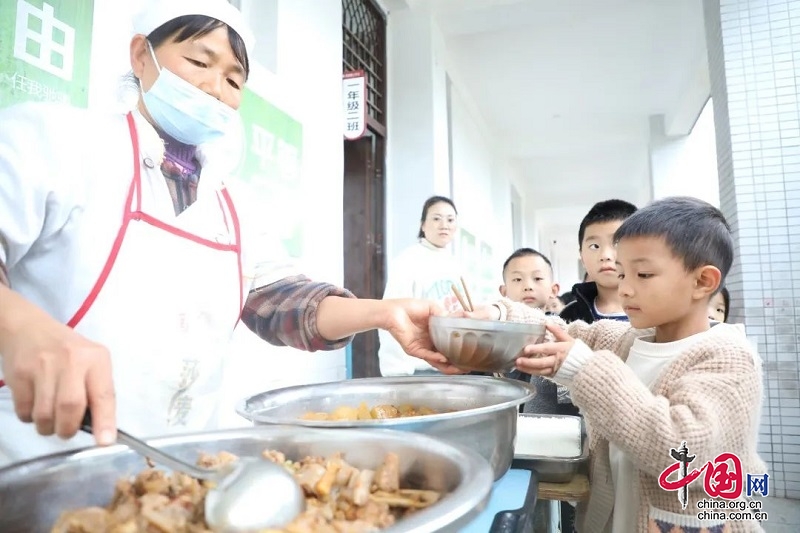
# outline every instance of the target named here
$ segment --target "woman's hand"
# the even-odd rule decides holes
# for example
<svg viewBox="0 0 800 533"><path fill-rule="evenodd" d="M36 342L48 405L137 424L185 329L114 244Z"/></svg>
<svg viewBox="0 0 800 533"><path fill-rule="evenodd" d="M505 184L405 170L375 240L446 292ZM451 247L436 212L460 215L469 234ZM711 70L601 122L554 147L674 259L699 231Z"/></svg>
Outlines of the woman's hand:
<svg viewBox="0 0 800 533"><path fill-rule="evenodd" d="M111 444L116 440L115 401L110 355L105 347L85 339L71 328L55 320L46 313L6 287L0 286L0 349L4 379L11 392L17 416L22 422L34 422L38 432L43 435L55 434L63 438L73 437L78 431L87 406L92 409L94 437L99 445Z"/></svg>
<svg viewBox="0 0 800 533"><path fill-rule="evenodd" d="M389 332L398 342L406 353L424 360L441 372L448 374L466 373L449 363L446 357L436 351L429 333L428 324L431 316L441 316L445 315L444 309L435 302L415 299L390 299L381 301L386 305L386 319L382 328Z"/></svg>
<svg viewBox="0 0 800 533"><path fill-rule="evenodd" d="M522 356L516 359L516 367L523 372L546 377L553 377L561 366L575 343L575 339L571 337L558 325L551 323L547 323L546 328L554 337L555 341L538 344L526 345L522 352Z"/></svg>

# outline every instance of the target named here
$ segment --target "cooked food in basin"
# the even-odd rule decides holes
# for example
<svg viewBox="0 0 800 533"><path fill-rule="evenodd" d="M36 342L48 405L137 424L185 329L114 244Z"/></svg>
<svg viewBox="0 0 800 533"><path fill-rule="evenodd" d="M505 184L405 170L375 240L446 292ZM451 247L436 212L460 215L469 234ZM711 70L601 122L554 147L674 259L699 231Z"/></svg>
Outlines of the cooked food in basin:
<svg viewBox="0 0 800 533"><path fill-rule="evenodd" d="M391 451L376 469L353 467L340 452L328 457L305 457L298 461L289 460L281 451L264 450L263 457L283 466L292 473L306 496L306 510L283 529L269 530L273 533L342 533L365 533L383 530L405 516L436 503L443 496L439 491L409 488L401 483L399 456ZM157 531L168 533L213 533L204 520L204 502L210 484L181 473L148 468L132 478L122 478L117 482L111 503L105 507L91 506L63 512L50 533L119 532ZM238 458L227 451L212 455L202 454L197 465L207 468L217 468Z"/></svg>
<svg viewBox="0 0 800 533"><path fill-rule="evenodd" d="M388 505L395 517L394 523L382 529L387 533L458 532L484 508L492 485L492 472L485 460L475 453L421 435L385 430L359 430L319 429L282 426L261 427L148 439L150 444L192 462L203 452L217 456L222 451L240 456L257 457L266 449L280 451L291 464L301 464L306 457L324 457L335 462L337 454L342 453L341 459L363 476L370 475L364 471L374 471L368 501ZM5 533L49 532L64 512L89 507L105 508L114 502L115 487L120 479L129 479L151 480L153 488L164 487L170 482L184 488L186 480L172 481L172 474L152 474L143 458L125 446L117 445L104 448L91 448L51 455L0 469L0 531ZM326 462L323 469L309 470L300 483L313 484L312 490L342 494L353 488L352 499L363 498L366 479L357 476L343 489L339 477L349 470L341 465L334 477ZM392 453L397 456L396 467L399 472L398 490L384 491L377 480L396 468L384 466ZM189 484L184 498L190 501L201 496L201 487ZM410 515L402 505L419 507ZM173 497L181 491L174 488L166 491ZM146 499L163 502L163 498L154 495ZM434 492L442 497L432 503ZM279 455L270 458L281 460Z"/></svg>

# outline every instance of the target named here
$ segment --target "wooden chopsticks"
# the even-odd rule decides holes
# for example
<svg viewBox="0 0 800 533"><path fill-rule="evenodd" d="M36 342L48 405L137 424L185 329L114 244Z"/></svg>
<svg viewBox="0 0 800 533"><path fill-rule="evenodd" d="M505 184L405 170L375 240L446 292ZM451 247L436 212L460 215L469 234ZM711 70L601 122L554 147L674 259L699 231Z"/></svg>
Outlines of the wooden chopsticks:
<svg viewBox="0 0 800 533"><path fill-rule="evenodd" d="M467 286L463 277L460 278L460 279L464 292L466 296L466 300L465 300L457 286L455 284L451 284L451 288L457 299L464 310L470 312L474 311L473 303L470 295ZM497 378L504 378L503 374L499 372L494 372L493 376Z"/></svg>
<svg viewBox="0 0 800 533"><path fill-rule="evenodd" d="M474 311L474 307L467 285L463 277L460 278L460 279L469 307L468 311Z"/></svg>
<svg viewBox="0 0 800 533"><path fill-rule="evenodd" d="M463 288L466 295L466 300L465 300L457 286L455 284L451 284L451 288L457 299L464 310L470 312L474 311L473 303L466 284L463 277L461 277L460 280Z"/></svg>

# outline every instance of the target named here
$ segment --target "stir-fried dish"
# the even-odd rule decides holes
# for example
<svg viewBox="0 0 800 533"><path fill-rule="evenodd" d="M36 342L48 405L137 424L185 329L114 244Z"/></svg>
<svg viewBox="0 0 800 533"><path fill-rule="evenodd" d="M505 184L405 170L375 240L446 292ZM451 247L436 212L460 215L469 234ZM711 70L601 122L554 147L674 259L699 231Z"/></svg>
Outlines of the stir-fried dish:
<svg viewBox="0 0 800 533"><path fill-rule="evenodd" d="M417 407L408 404L394 405L387 404L379 405L369 408L364 401L358 407L346 406L339 406L330 413L324 412L308 412L302 415L300 419L309 420L334 421L348 421L382 419L399 418L438 414L439 412L428 407Z"/></svg>
<svg viewBox="0 0 800 533"><path fill-rule="evenodd" d="M306 510L283 530L264 530L259 533L362 533L379 531L392 525L399 519L436 502L442 495L436 491L401 488L399 457L393 453L387 454L383 463L375 470L356 468L346 462L341 453L328 457L307 457L299 461L289 461L280 451L268 450L263 453L265 458L283 465L293 474L303 489L306 497ZM88 507L63 513L50 533L211 533L204 520L204 499L210 484L181 473L170 473L150 467L131 479L119 480L112 501L107 507ZM197 464L213 469L238 458L234 455L222 452L216 455L203 455Z"/></svg>

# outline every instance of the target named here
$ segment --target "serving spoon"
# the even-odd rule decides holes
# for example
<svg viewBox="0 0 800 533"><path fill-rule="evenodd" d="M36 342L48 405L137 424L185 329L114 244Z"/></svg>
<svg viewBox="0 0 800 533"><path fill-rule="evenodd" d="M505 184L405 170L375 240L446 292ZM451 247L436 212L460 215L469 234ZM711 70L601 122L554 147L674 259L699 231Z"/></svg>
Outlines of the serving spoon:
<svg viewBox="0 0 800 533"><path fill-rule="evenodd" d="M282 529L305 510L305 498L301 488L290 472L283 467L269 460L250 457L244 457L215 469L202 468L183 461L123 431L117 429L117 440L143 456L172 469L212 483L205 499L205 521L214 531L222 533L242 533L268 529ZM87 410L81 425L83 431L92 433L91 413Z"/></svg>

